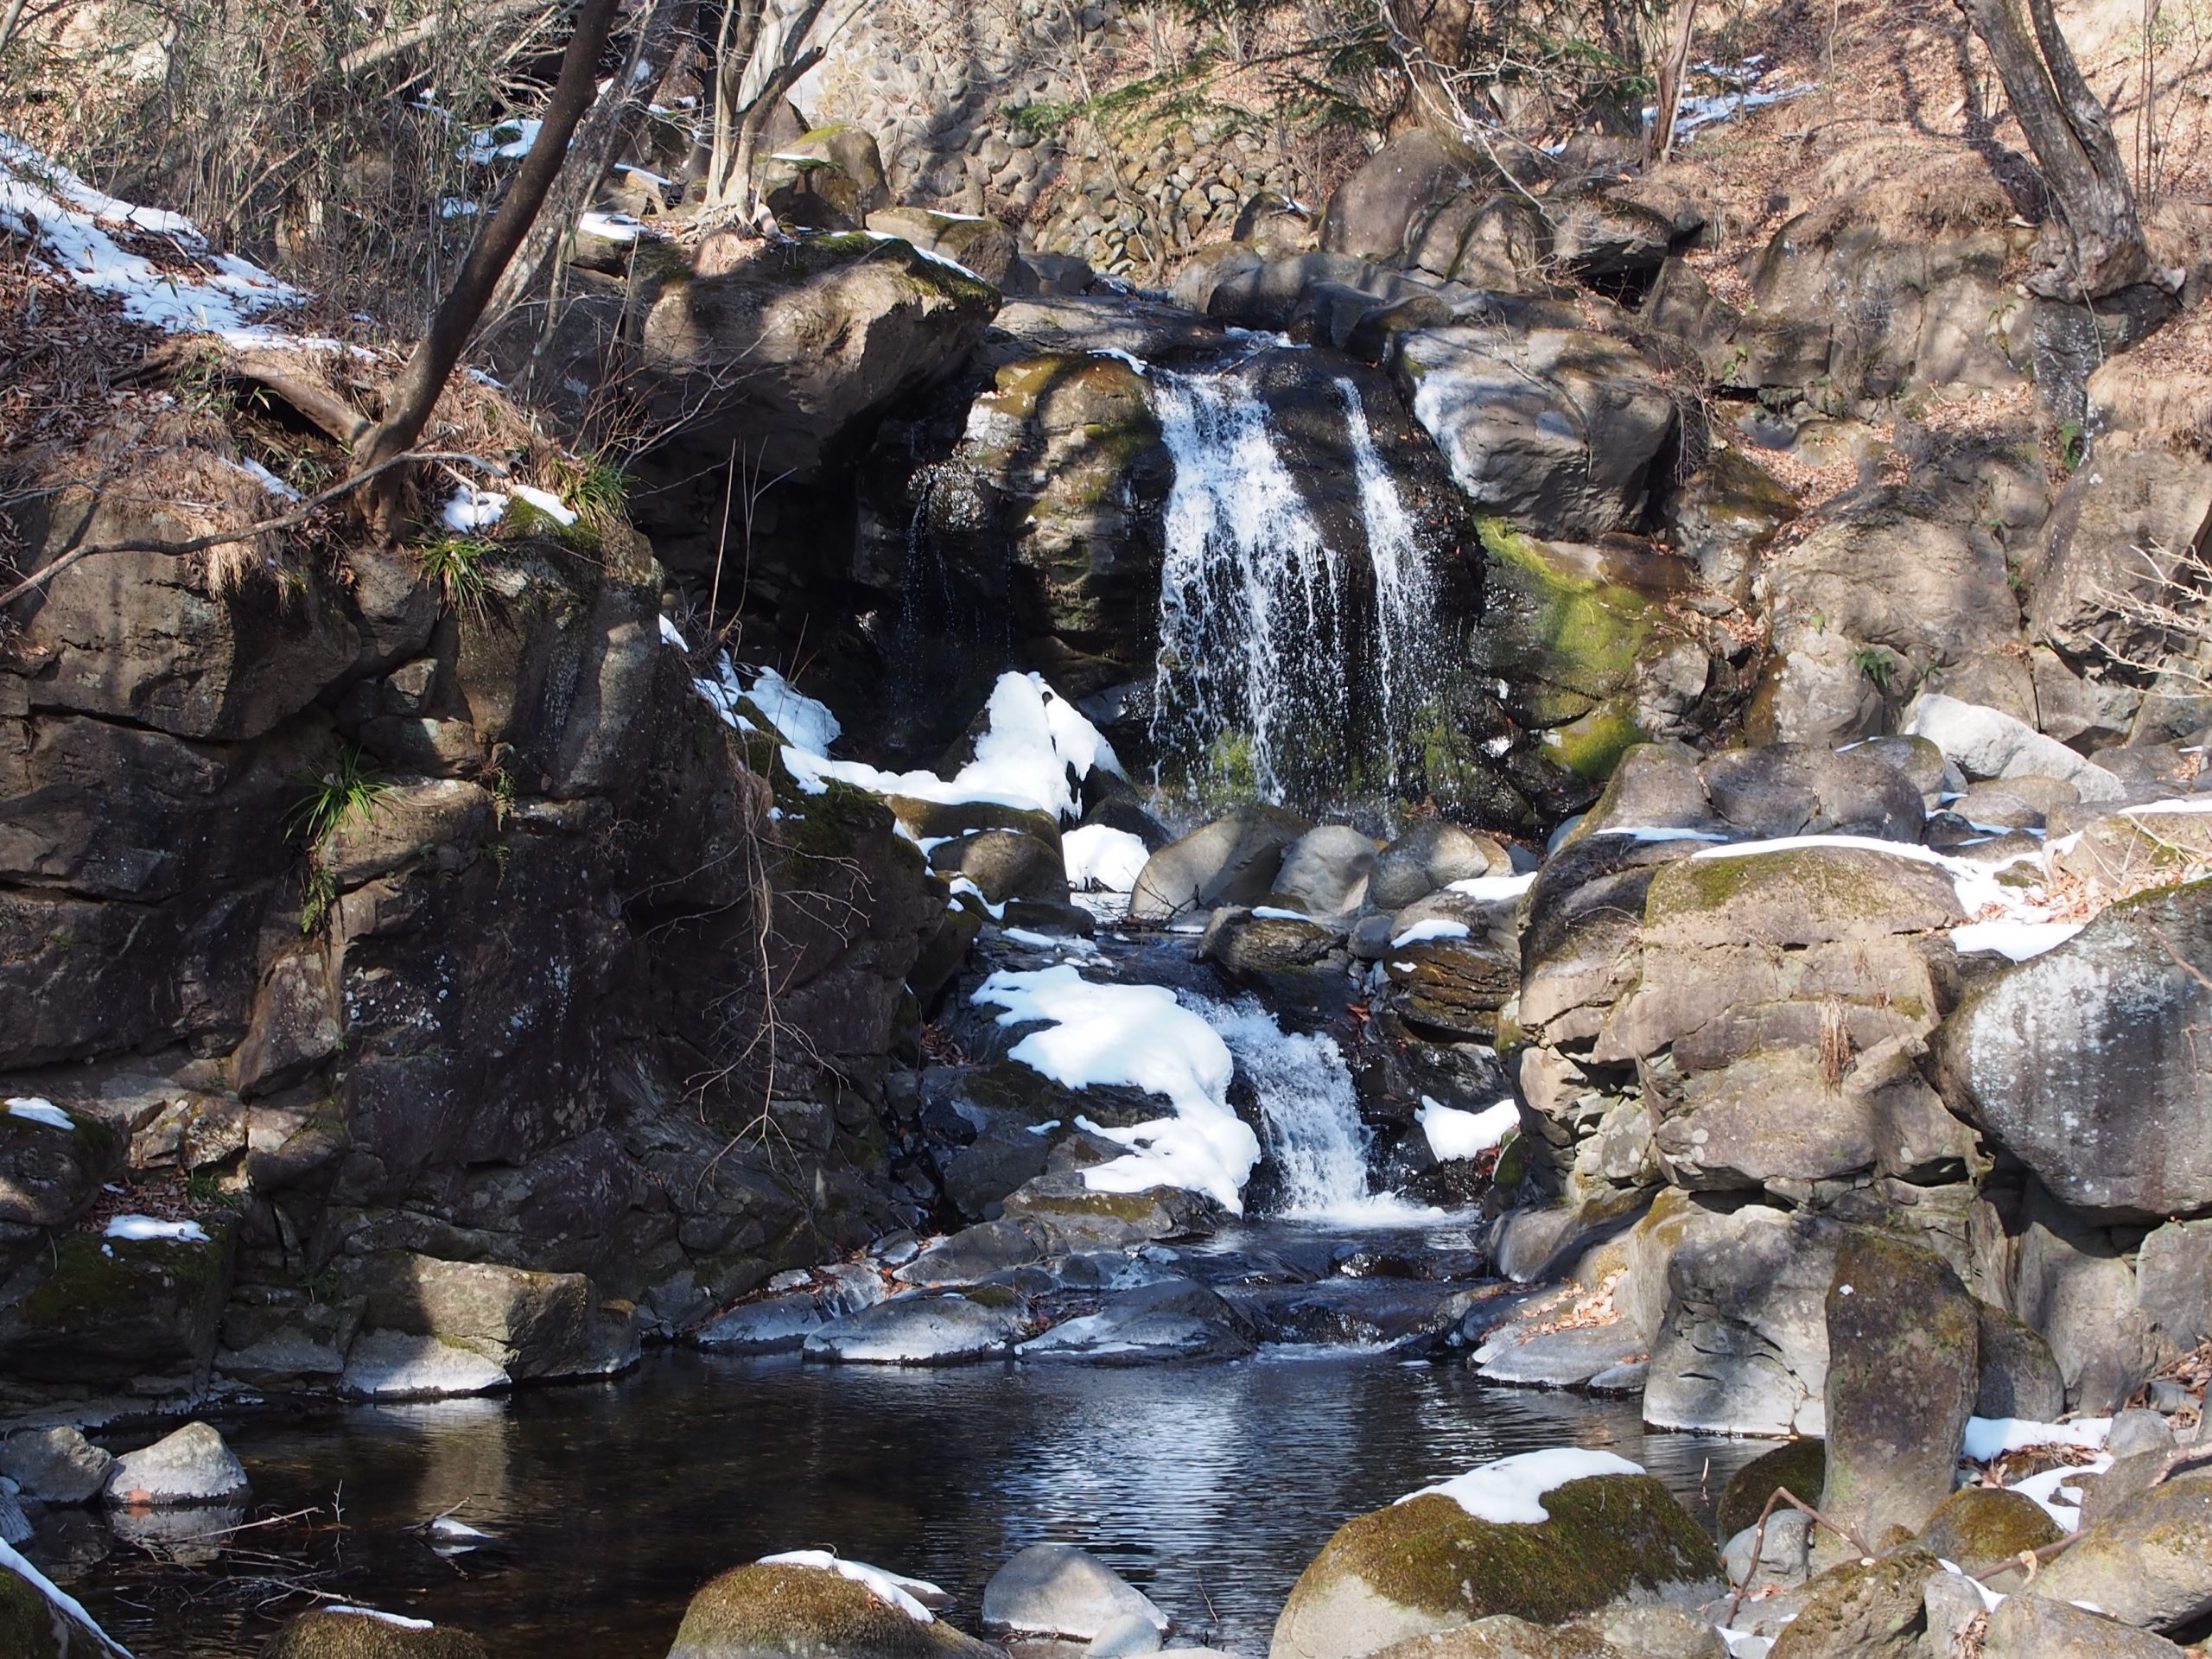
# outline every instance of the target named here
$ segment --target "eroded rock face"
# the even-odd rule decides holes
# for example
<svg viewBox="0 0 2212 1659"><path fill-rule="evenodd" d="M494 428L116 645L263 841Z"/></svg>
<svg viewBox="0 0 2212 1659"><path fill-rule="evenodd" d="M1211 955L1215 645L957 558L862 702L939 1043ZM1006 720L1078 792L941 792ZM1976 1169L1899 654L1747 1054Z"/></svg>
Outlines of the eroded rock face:
<svg viewBox="0 0 2212 1659"><path fill-rule="evenodd" d="M2212 949L2212 883L2152 892L2112 906L2072 941L2008 970L1969 995L1934 1040L1951 1105L2028 1165L2054 1193L2088 1216L2114 1220L2152 1221L2212 1208L2212 1144L2202 1132L2205 1061L2185 1033L2203 1019L2210 994L2176 961L2202 961Z"/></svg>
<svg viewBox="0 0 2212 1659"><path fill-rule="evenodd" d="M1503 1613L1553 1624L1616 1600L1697 1602L1722 1581L1722 1567L1710 1541L1657 1482L1647 1476L1607 1475L1573 1481L1544 1494L1550 1519L1532 1526L1478 1520L1452 1498L1428 1493L1357 1518L1341 1528L1301 1575L1278 1619L1270 1650L1272 1659L1344 1659Z"/></svg>
<svg viewBox="0 0 2212 1659"><path fill-rule="evenodd" d="M1653 464L1675 430L1675 407L1634 350L1608 336L1549 327L1510 333L1457 325L1404 334L1397 340L1392 369L1417 416L1442 449L1456 480L1481 512L1503 515L1533 535L1583 540L1634 525L1644 510Z"/></svg>

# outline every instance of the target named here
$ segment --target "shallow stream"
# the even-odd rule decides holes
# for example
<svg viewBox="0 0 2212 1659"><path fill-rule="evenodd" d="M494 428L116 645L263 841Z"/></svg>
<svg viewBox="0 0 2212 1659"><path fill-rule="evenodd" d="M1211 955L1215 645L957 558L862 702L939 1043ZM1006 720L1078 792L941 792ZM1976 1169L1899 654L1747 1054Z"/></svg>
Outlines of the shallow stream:
<svg viewBox="0 0 2212 1659"><path fill-rule="evenodd" d="M311 1552L339 1571L326 1586L349 1599L457 1624L481 1635L496 1659L660 1659L694 1588L717 1571L772 1551L820 1547L937 1581L956 1597L955 1620L972 1630L984 1581L1014 1551L1041 1540L1083 1544L1143 1588L1177 1620L1177 1639L1264 1654L1274 1617L1298 1573L1343 1520L1491 1457L1561 1443L1606 1448L1647 1465L1707 1518L1729 1472L1760 1449L1757 1444L1643 1433L1634 1403L1508 1389L1474 1382L1463 1366L1312 1350L1276 1350L1236 1363L1127 1370L1033 1364L929 1370L838 1368L658 1351L623 1379L480 1399L222 1421L266 1514L342 1502L346 1534ZM234 1590L182 1605L119 1554L73 1587L137 1659L247 1655L302 1599L257 1608ZM442 1559L413 1527L459 1504L460 1517L499 1537L499 1548Z"/></svg>

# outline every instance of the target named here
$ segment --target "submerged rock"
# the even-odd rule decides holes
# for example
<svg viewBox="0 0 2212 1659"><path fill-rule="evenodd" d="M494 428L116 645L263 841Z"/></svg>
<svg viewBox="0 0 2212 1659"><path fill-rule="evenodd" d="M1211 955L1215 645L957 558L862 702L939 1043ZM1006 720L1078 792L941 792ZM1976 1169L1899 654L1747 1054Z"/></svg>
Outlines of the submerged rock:
<svg viewBox="0 0 2212 1659"><path fill-rule="evenodd" d="M765 1560L726 1571L692 1596L667 1659L999 1659L995 1650L933 1616L916 1600L905 1606L877 1587L895 1588L899 1581L855 1563L847 1565L856 1573L872 1575L868 1582L827 1567Z"/></svg>
<svg viewBox="0 0 2212 1659"><path fill-rule="evenodd" d="M245 1471L216 1430L204 1422L192 1422L145 1447L116 1459L105 1485L106 1501L115 1506L155 1506L233 1502L245 1498L250 1488Z"/></svg>
<svg viewBox="0 0 2212 1659"><path fill-rule="evenodd" d="M486 1649L478 1638L463 1631L436 1627L432 1622L367 1609L340 1606L321 1608L300 1615L262 1648L259 1659L486 1659Z"/></svg>
<svg viewBox="0 0 2212 1659"><path fill-rule="evenodd" d="M1720 1592L1723 1567L1711 1540L1658 1481L1643 1473L1582 1474L1541 1491L1532 1521L1485 1520L1443 1491L1427 1491L1357 1518L1342 1527L1300 1577L1274 1627L1270 1659L1344 1659L1504 1612L1550 1624L1618 1601L1696 1604ZM1510 1459L1484 1468L1513 1480L1512 1465L1529 1471L1527 1490L1542 1486L1542 1467L1576 1468L1584 1453L1537 1453L1535 1458L1565 1459L1556 1466Z"/></svg>
<svg viewBox="0 0 2212 1659"><path fill-rule="evenodd" d="M1015 1637L1056 1637L1090 1642L1127 1618L1141 1620L1158 1634L1169 1629L1169 1618L1148 1599L1095 1556L1077 1547L1040 1543L1022 1550L999 1569L985 1586L981 1616L985 1630Z"/></svg>

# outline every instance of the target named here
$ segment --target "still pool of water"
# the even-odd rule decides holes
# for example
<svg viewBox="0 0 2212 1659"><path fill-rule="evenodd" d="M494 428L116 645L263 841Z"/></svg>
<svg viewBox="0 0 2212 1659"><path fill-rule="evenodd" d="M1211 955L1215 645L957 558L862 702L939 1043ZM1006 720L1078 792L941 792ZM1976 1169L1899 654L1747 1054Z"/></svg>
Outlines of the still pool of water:
<svg viewBox="0 0 2212 1659"><path fill-rule="evenodd" d="M256 1510L268 1514L341 1501L346 1528L335 1591L350 1599L475 1630L498 1659L661 1659L693 1589L719 1570L772 1551L819 1547L936 1581L956 1597L954 1620L973 1630L983 1583L1014 1551L1040 1540L1079 1543L1100 1554L1173 1615L1181 1639L1263 1654L1274 1615L1300 1570L1343 1520L1487 1459L1557 1444L1605 1447L1646 1465L1707 1519L1728 1473L1761 1449L1757 1444L1643 1432L1634 1405L1478 1383L1462 1366L1306 1350L1217 1365L1133 1370L1012 1365L943 1370L848 1370L659 1351L625 1378L486 1399L218 1420L254 1479ZM257 1608L233 1594L182 1601L121 1554L72 1586L139 1659L248 1655L302 1599ZM499 1550L442 1560L412 1528L458 1504L461 1517L501 1539Z"/></svg>

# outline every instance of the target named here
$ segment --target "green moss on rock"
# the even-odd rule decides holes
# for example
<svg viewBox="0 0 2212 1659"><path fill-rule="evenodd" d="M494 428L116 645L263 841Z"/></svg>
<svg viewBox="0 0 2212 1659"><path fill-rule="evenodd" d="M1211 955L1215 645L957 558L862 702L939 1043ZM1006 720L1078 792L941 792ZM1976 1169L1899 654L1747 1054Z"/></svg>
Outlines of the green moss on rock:
<svg viewBox="0 0 2212 1659"><path fill-rule="evenodd" d="M995 1659L995 1651L940 1619L925 1624L879 1599L862 1586L827 1569L783 1564L756 1564L731 1569L709 1582L691 1599L667 1659Z"/></svg>
<svg viewBox="0 0 2212 1659"><path fill-rule="evenodd" d="M421 1629L362 1613L318 1610L301 1615L263 1647L259 1659L486 1659L486 1650L476 1637L454 1630L438 1628Z"/></svg>
<svg viewBox="0 0 2212 1659"><path fill-rule="evenodd" d="M1500 586L1520 599L1526 615L1508 625L1518 636L1506 649L1522 668L1548 685L1601 700L1629 689L1639 654L1650 637L1656 617L1650 601L1633 589L1581 570L1548 545L1516 530L1503 518L1484 518L1478 525L1479 538Z"/></svg>
<svg viewBox="0 0 2212 1659"><path fill-rule="evenodd" d="M1937 1509L1921 1535L1920 1542L1930 1554L1958 1564L1971 1574L2058 1541L2063 1534L2044 1509L2021 1493L1993 1487L1967 1487L1955 1493Z"/></svg>
<svg viewBox="0 0 2212 1659"><path fill-rule="evenodd" d="M1757 1523L1761 1511L1775 1491L1785 1488L1807 1503L1817 1503L1826 1478L1825 1443L1816 1438L1791 1440L1756 1458L1736 1472L1725 1487L1718 1510L1718 1525L1725 1540Z"/></svg>
<svg viewBox="0 0 2212 1659"><path fill-rule="evenodd" d="M1428 1494L1357 1517L1340 1529L1300 1578L1277 1624L1273 1651L1278 1659L1338 1659L1359 1650L1359 1630L1408 1637L1504 1613L1551 1625L1618 1600L1699 1599L1718 1592L1725 1573L1712 1540L1659 1481L1647 1475L1609 1475L1569 1482L1544 1495L1548 1520L1530 1526L1479 1521L1449 1497Z"/></svg>

